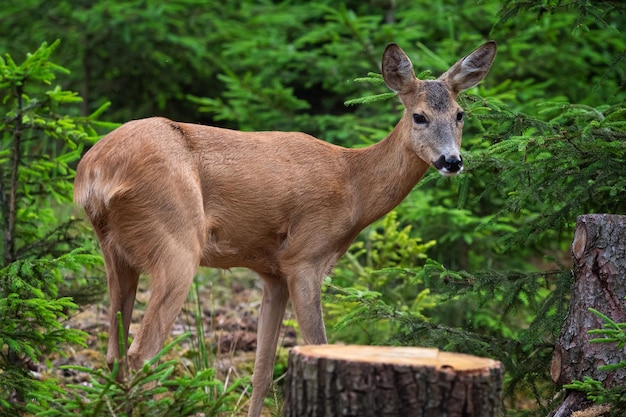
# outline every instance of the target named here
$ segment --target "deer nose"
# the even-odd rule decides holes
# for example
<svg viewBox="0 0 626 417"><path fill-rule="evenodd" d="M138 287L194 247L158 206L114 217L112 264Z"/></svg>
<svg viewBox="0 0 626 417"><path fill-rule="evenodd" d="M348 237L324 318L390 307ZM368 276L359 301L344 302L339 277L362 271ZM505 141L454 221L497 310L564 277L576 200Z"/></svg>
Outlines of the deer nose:
<svg viewBox="0 0 626 417"><path fill-rule="evenodd" d="M449 156L441 155L433 164L442 174L447 175L453 175L459 172L463 169L463 165L462 158L460 155Z"/></svg>

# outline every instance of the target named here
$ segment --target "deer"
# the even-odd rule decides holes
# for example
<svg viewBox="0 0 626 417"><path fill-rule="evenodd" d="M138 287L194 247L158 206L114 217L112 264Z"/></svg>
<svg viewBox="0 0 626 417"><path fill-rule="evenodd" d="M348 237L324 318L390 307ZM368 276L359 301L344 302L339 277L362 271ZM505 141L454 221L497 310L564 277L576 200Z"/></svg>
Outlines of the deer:
<svg viewBox="0 0 626 417"><path fill-rule="evenodd" d="M103 137L83 155L76 169L74 196L76 204L82 207L95 232L105 263L111 315L106 360L110 368L117 361L126 360L129 367L136 370L160 351L185 301L199 266L226 269L245 266L263 279L262 298L258 313L257 347L248 417L260 417L265 396L269 391L281 325L289 299L305 345L328 343L321 308L322 282L362 230L400 204L431 166L447 177L459 174L464 168L460 150L465 113L456 101L459 93L480 83L490 70L497 50L495 41L488 41L454 64L438 79L422 80L416 78L410 58L395 42L388 45L382 56L382 73L385 84L397 95L405 110L394 129L381 141L367 147L355 149L341 147L300 132L244 132L153 117L127 122ZM141 325L127 352L120 352L120 337L127 341L139 278L143 272L150 277L151 294ZM121 313L123 335L119 333L116 315Z"/></svg>

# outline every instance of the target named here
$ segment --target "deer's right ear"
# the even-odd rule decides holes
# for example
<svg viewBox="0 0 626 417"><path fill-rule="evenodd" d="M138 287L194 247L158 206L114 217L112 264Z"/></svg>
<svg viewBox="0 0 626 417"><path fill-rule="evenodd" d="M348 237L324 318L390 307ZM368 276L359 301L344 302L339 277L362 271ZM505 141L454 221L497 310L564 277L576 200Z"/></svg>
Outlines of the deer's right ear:
<svg viewBox="0 0 626 417"><path fill-rule="evenodd" d="M404 51L395 43L391 43L386 48L383 54L382 63L382 72L383 78L387 86L392 90L398 93L405 92L414 86L416 78L414 74L412 63Z"/></svg>

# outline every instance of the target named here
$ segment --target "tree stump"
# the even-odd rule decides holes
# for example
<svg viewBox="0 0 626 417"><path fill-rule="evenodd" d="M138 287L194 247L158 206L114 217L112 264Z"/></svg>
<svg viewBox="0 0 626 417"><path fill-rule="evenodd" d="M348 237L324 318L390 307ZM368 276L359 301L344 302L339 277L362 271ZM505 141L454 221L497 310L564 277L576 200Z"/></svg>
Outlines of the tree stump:
<svg viewBox="0 0 626 417"><path fill-rule="evenodd" d="M442 352L436 349L405 347L386 347L342 345L308 345L291 349L285 388L284 417L350 417L442 417L498 417L502 414L501 393L503 378L503 369L501 363L494 360L462 354Z"/></svg>
<svg viewBox="0 0 626 417"><path fill-rule="evenodd" d="M574 278L569 309L556 345L551 365L551 375L554 382L560 385L570 383L574 380L582 380L586 375L603 382L606 389L623 383L626 379L626 369L609 373L598 371L599 366L617 363L626 359L626 352L616 348L615 344L589 343L589 340L600 336L587 334L589 330L601 328L603 324L601 319L588 310L592 307L620 324L626 321L626 216L599 214L578 216L572 248L574 267ZM548 415L552 417L570 417L573 412L585 408L588 404L583 393L573 391L568 393L561 406Z"/></svg>

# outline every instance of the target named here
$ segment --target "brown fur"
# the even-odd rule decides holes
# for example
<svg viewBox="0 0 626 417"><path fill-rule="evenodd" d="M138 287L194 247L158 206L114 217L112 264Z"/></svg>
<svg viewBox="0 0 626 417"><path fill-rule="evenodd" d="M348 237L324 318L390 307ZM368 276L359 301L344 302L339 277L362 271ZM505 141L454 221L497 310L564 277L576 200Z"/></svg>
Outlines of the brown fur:
<svg viewBox="0 0 626 417"><path fill-rule="evenodd" d="M291 300L305 343L326 343L320 303L321 282L361 230L399 204L439 156L460 157L462 123L456 120L460 108L454 99L459 91L476 84L486 75L495 55L495 43L487 43L470 55L467 63L462 59L437 81L417 81L408 57L396 44L388 46L383 57L383 73L388 86L397 92L406 109L403 118L385 140L365 149L345 149L297 132L261 132L247 133L153 118L129 122L107 135L84 156L76 171L75 202L83 206L99 240L106 264L112 312L121 311L126 338L140 271L151 275L152 294L142 326L128 352L129 363L135 370L159 351L184 301L198 266L225 268L240 266L254 270L266 281L259 315L258 346L249 416L258 416L269 386L279 330L287 300ZM112 313L107 359L109 364L120 357L117 324ZM414 112L428 116L428 125L413 123Z"/></svg>

